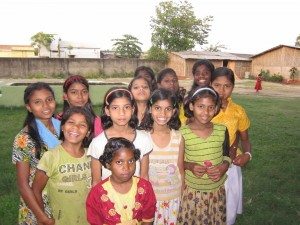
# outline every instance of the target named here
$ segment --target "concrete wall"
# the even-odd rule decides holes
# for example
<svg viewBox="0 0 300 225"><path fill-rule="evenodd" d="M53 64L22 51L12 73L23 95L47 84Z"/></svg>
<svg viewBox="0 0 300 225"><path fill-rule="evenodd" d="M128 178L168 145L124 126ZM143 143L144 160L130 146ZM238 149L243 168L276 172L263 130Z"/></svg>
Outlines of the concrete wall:
<svg viewBox="0 0 300 225"><path fill-rule="evenodd" d="M77 59L71 59L63 58L65 59L49 58L0 58L0 78L28 78L33 76L37 74L43 74L50 78L62 74L68 75L69 74L79 74L84 76L88 76L92 74L104 74L109 77L119 73L133 73L137 67L142 65L151 67L156 73L165 67L165 63L160 61L152 61L136 59Z"/></svg>

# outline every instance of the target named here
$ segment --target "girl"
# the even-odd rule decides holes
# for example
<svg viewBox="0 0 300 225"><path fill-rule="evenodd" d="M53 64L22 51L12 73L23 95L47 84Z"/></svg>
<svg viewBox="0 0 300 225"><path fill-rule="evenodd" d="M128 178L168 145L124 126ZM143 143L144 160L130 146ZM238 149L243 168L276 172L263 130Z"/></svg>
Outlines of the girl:
<svg viewBox="0 0 300 225"><path fill-rule="evenodd" d="M123 137L133 142L136 148L141 149L141 160L137 162L137 168L135 174L147 179L148 177L149 157L148 153L152 150L152 144L149 135L143 131L136 130L137 122L137 117L133 114L134 110L134 102L132 94L127 88L121 87L116 87L109 89L104 98L103 107L103 115L101 118L103 122L104 130L100 135L93 139L88 150L88 155L92 156L91 168L92 170L92 184L95 185L102 179L104 179L110 176L111 172L105 168L102 168L102 165L99 161L99 157L103 154L105 143L106 145L108 139L114 137Z"/></svg>
<svg viewBox="0 0 300 225"><path fill-rule="evenodd" d="M213 64L208 60L204 59L203 59L196 61L193 66L192 69L193 79L194 77L193 83L191 89L192 90L197 87L204 87L210 85L211 81L211 75L215 68Z"/></svg>
<svg viewBox="0 0 300 225"><path fill-rule="evenodd" d="M62 130L60 138L61 138L62 142L55 150L45 153L41 159L37 167L38 169L33 184L33 192L41 207L42 207L42 203L41 194L47 183L47 189L51 208L53 212L53 218L55 221L55 225L77 224L80 225L88 224L86 218L86 214L84 209L86 197L91 186L91 181L90 158L87 156L83 146L88 139L92 125L92 118L91 114L87 109L80 107L72 107L65 111L61 123Z"/></svg>
<svg viewBox="0 0 300 225"><path fill-rule="evenodd" d="M260 74L262 73L258 74L256 81L255 88L254 88L258 94L259 90L262 90L262 74Z"/></svg>
<svg viewBox="0 0 300 225"><path fill-rule="evenodd" d="M179 152L183 153L183 142L180 132L178 130L180 126L180 121L178 115L178 105L176 96L171 91L164 89L156 89L149 100L149 111L147 112L143 126L146 130L150 131L151 138L153 143L153 150L149 156L150 163L149 168L149 179L153 187L157 201L154 225L159 225L172 224L176 224L180 200L181 194L181 190L184 172L183 163L183 154L179 157Z"/></svg>
<svg viewBox="0 0 300 225"><path fill-rule="evenodd" d="M137 67L134 73L134 77L140 76L144 77L148 80L151 85L151 90L155 90L157 87L155 76L155 74L153 70L149 67L145 66L141 66Z"/></svg>
<svg viewBox="0 0 300 225"><path fill-rule="evenodd" d="M198 87L189 93L185 107L185 113L188 118L194 117L189 124L182 127L181 130L185 143L184 161L185 173L185 188L184 188L179 211L178 224L225 224L226 220L225 195L224 184L226 177L226 172L231 162L229 155L229 150L228 133L226 127L222 125L213 124L211 120L218 112L220 105L218 94L210 87Z"/></svg>
<svg viewBox="0 0 300 225"><path fill-rule="evenodd" d="M179 86L178 78L176 73L173 69L169 68L165 68L158 73L157 80L158 87L163 88L164 88L173 92L177 96L177 100L179 105L179 117L182 124L185 124L186 120L186 118L184 115L183 105L183 101L186 91L184 88L180 87Z"/></svg>
<svg viewBox="0 0 300 225"><path fill-rule="evenodd" d="M248 133L248 130L250 126L250 122L244 109L232 101L231 96L235 82L234 74L232 70L225 67L220 67L215 70L212 75L212 85L219 94L222 101L222 105L220 113L213 119L213 123L220 123L226 125L229 132L230 142L230 154L234 164L229 169L227 173L228 179L225 184L226 192L227 218L227 224L230 225L235 223L236 215L242 213L242 179L241 166L244 166L251 158L251 146ZM238 144L239 139L241 140L242 148L244 153L236 156Z"/></svg>
<svg viewBox="0 0 300 225"><path fill-rule="evenodd" d="M38 221L45 224L53 224L53 220L49 219L48 217L39 206L35 198L31 188L32 182L34 177L37 164L44 152L51 148L56 147L59 143L58 136L60 129L60 121L53 118L56 105L53 91L47 83L38 82L29 85L25 90L24 95L24 102L27 109L27 116L24 122L23 128L15 138L13 145L12 156L12 162L16 165L17 175L17 185L21 196L19 208L19 224L33 225L38 223ZM48 215L51 215L47 206L45 209ZM46 205L46 198L44 198L44 202Z"/></svg>
<svg viewBox="0 0 300 225"><path fill-rule="evenodd" d="M140 156L140 152L129 140L119 137L109 139L106 145L105 145L103 154L99 159L102 165L111 171L111 175L92 188L87 198L86 204L87 218L90 224L93 225L108 224L133 225L137 224L148 225L152 224L155 211L155 206L156 202L154 193L151 184L144 179L133 176L136 168L136 162Z"/></svg>
<svg viewBox="0 0 300 225"><path fill-rule="evenodd" d="M95 114L92 107L92 103L90 99L89 92L89 85L87 80L83 77L79 75L70 75L65 81L63 85L63 97L64 101L63 108L63 112L59 113L56 117L61 120L63 114L68 108L76 106L85 107L91 112L93 120L94 120L94 125L92 131L92 137L95 137L100 134L103 130L101 121L100 117ZM87 144L89 144L90 140Z"/></svg>
<svg viewBox="0 0 300 225"><path fill-rule="evenodd" d="M138 77L133 78L128 87L129 90L132 94L135 101L135 108L134 113L137 117L140 125L141 121L142 123L147 106L148 99L150 98L150 95L152 91L151 86L149 82L146 78L141 76L136 76Z"/></svg>

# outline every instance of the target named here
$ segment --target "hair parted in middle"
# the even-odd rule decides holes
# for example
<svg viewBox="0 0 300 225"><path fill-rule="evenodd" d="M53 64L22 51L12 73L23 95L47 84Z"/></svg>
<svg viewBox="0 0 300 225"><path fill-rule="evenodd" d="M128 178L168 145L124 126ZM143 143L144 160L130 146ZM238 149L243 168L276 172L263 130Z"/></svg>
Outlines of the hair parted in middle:
<svg viewBox="0 0 300 225"><path fill-rule="evenodd" d="M170 129L178 130L180 128L181 124L179 117L179 107L176 95L171 91L162 88L158 88L153 92L148 101L147 106L146 112L143 120L140 126L140 129L150 131L148 130L152 130L154 122L154 121L151 114L151 108L157 101L164 100L168 100L170 101L172 106L175 110L174 114L173 115L170 120L167 124L168 125Z"/></svg>
<svg viewBox="0 0 300 225"><path fill-rule="evenodd" d="M104 129L107 129L113 125L113 121L111 120L110 116L107 115L105 111L105 108L109 107L113 100L117 98L121 98L123 97L127 98L130 103L131 106L134 107L134 100L132 95L128 88L124 87L111 87L106 93L104 97L102 109L102 114L101 118L102 124ZM132 114L131 118L128 124L131 128L136 129L138 122L138 121L137 117L133 114Z"/></svg>
<svg viewBox="0 0 300 225"><path fill-rule="evenodd" d="M72 115L76 114L80 114L84 116L88 126L89 135L83 139L83 146L86 147L88 147L91 141L92 141L93 135L91 131L93 130L93 118L91 113L87 108L83 107L76 106L68 109L64 112L61 122L61 126L63 126L68 120ZM61 130L59 139L63 141L64 141L65 138L63 133Z"/></svg>
<svg viewBox="0 0 300 225"><path fill-rule="evenodd" d="M215 104L217 110L215 115L217 115L220 109L221 105L221 99L220 99L218 94L212 87L208 86L206 87L197 87L190 92L189 93L186 99L184 106L184 115L188 118L189 118L193 117L193 113L190 109L189 104L190 106L190 103L194 104L195 102L201 98L211 98Z"/></svg>
<svg viewBox="0 0 300 225"><path fill-rule="evenodd" d="M134 144L130 141L122 137L115 137L108 139L108 141L104 148L104 152L103 153L100 157L99 160L102 165L106 168L107 168L107 165L111 163L117 151L121 149L128 149L132 151L133 152L135 161L139 160L140 158L140 150L135 148Z"/></svg>

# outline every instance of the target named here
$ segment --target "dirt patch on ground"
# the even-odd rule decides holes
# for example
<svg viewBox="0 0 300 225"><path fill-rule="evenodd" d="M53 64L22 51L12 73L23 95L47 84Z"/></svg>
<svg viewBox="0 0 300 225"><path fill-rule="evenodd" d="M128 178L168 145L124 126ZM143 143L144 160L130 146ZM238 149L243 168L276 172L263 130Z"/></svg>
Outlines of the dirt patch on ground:
<svg viewBox="0 0 300 225"><path fill-rule="evenodd" d="M233 92L238 94L253 95L257 94L262 96L275 97L288 97L295 98L300 97L300 85L282 84L267 82L262 82L262 86L263 90L258 93L255 92L254 88L255 84L255 80L237 80L235 86L234 90ZM0 86L7 85L18 82L19 83L29 83L33 82L42 81L51 83L56 82L62 83L64 81L61 79L5 79L0 79ZM131 78L112 78L108 79L93 79L89 81L93 81L112 82L118 82L119 84L120 80L126 84L128 84L131 80ZM189 90L192 84L192 79L186 79L184 80L180 80L180 85Z"/></svg>

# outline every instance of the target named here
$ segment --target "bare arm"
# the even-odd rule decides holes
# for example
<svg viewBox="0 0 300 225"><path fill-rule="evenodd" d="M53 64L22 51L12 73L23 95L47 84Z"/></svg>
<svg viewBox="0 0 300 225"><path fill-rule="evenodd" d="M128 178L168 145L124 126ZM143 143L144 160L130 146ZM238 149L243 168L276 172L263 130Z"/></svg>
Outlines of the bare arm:
<svg viewBox="0 0 300 225"><path fill-rule="evenodd" d="M151 153L148 153L142 157L140 164L140 176L145 179L148 180L149 180L149 154Z"/></svg>
<svg viewBox="0 0 300 225"><path fill-rule="evenodd" d="M184 140L182 137L181 140L179 147L178 160L178 166L181 177L182 185L182 191L183 189L185 182L184 161Z"/></svg>
<svg viewBox="0 0 300 225"><path fill-rule="evenodd" d="M247 152L251 153L251 146L248 133L248 128L247 130L240 132L239 133L240 138L242 146L242 151L243 149L244 154L242 154L238 156L233 160L233 164L238 165L236 166L241 166L241 167L247 164L250 159L250 158L249 154L245 154L246 151Z"/></svg>
<svg viewBox="0 0 300 225"><path fill-rule="evenodd" d="M17 175L17 185L21 196L25 202L26 204L31 210L36 217L39 222L45 224L54 224L53 220L47 217L43 210L43 206L41 207L36 199L33 191L30 187L29 185L30 167L29 163L25 162L18 162L16 163Z"/></svg>
<svg viewBox="0 0 300 225"><path fill-rule="evenodd" d="M91 164L92 183L92 186L94 186L101 180L102 174L102 165L99 160L96 159L92 157Z"/></svg>

